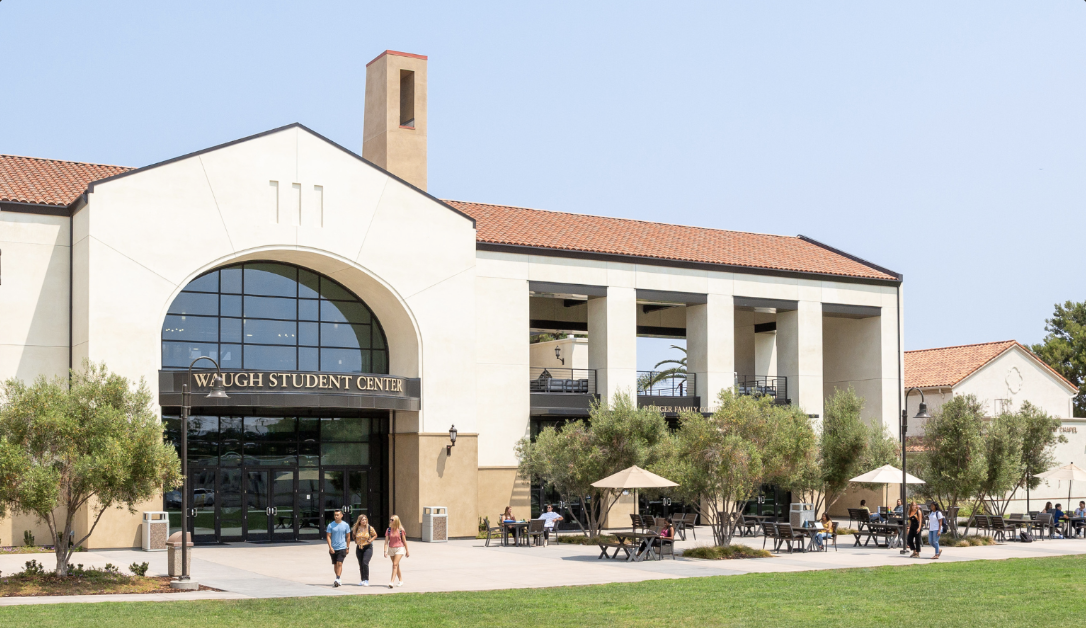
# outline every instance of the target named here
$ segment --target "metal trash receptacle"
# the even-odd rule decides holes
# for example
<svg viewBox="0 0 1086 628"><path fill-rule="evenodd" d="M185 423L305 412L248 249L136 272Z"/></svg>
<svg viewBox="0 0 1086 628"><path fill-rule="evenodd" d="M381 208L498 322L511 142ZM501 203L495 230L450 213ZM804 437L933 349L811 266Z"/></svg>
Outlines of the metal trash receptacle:
<svg viewBox="0 0 1086 628"><path fill-rule="evenodd" d="M430 543L435 542L448 542L448 516L446 507L429 506L423 508L422 541Z"/></svg>
<svg viewBox="0 0 1086 628"><path fill-rule="evenodd" d="M168 513L163 511L147 511L143 513L142 524L142 549L145 551L166 551L167 547L166 543L169 536L169 524Z"/></svg>
<svg viewBox="0 0 1086 628"><path fill-rule="evenodd" d="M815 521L814 508L813 504L805 503L790 503L789 522L793 528L805 527L805 522L812 523Z"/></svg>

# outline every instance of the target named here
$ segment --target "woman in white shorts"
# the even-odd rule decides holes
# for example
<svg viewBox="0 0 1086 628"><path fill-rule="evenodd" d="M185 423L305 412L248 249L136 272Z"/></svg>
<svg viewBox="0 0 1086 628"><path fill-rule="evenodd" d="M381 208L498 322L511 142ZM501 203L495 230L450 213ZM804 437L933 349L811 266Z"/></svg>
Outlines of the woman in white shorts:
<svg viewBox="0 0 1086 628"><path fill-rule="evenodd" d="M398 516L392 515L390 519L390 523L385 535L384 556L392 559L392 577L389 584L390 589L396 586L402 586L403 582L400 563L403 558L411 556L407 547L406 534Z"/></svg>

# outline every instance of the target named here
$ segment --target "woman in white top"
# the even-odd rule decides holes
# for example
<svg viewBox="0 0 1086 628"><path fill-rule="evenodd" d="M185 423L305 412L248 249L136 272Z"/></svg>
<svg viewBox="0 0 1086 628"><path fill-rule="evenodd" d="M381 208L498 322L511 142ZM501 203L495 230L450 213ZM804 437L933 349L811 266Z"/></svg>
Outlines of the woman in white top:
<svg viewBox="0 0 1086 628"><path fill-rule="evenodd" d="M945 518L941 509L938 503L932 502L930 511L928 516L929 522L929 543L933 548L935 552L933 559L938 559L941 554L941 549L939 543L939 538L940 534L945 528Z"/></svg>

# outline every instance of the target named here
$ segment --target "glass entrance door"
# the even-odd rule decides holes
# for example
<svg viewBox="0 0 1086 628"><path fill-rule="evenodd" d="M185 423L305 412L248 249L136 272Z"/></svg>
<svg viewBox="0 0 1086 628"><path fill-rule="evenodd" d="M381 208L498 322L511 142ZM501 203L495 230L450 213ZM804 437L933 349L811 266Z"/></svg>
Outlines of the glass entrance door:
<svg viewBox="0 0 1086 628"><path fill-rule="evenodd" d="M244 539L243 528L244 513L242 507L242 470L238 468L221 468L219 474L219 492L217 499L219 522L219 541L240 541Z"/></svg>
<svg viewBox="0 0 1086 628"><path fill-rule="evenodd" d="M297 474L295 470L261 470L245 469L246 480L244 501L245 505L245 540L253 542L270 541L293 541L296 537L295 479Z"/></svg>
<svg viewBox="0 0 1086 628"><path fill-rule="evenodd" d="M270 472L266 470L246 470L245 499L245 540L258 542L270 540L270 530L272 518L269 494L271 490L269 479Z"/></svg>
<svg viewBox="0 0 1086 628"><path fill-rule="evenodd" d="M343 520L352 526L357 516L365 514L370 518L370 524L376 528L369 506L369 472L364 470L356 470L324 469L323 474L322 497L323 523L321 529L322 535L329 522L334 521L334 511L338 509L343 512Z"/></svg>
<svg viewBox="0 0 1086 628"><path fill-rule="evenodd" d="M270 533L273 541L291 541L296 538L297 524L297 511L295 507L295 480L297 472L293 470L273 470L269 472L271 476L271 494L270 498L271 514L271 528Z"/></svg>
<svg viewBox="0 0 1086 628"><path fill-rule="evenodd" d="M303 468L298 470L297 509L298 540L304 540L320 539L323 533L320 498L320 469L315 468Z"/></svg>

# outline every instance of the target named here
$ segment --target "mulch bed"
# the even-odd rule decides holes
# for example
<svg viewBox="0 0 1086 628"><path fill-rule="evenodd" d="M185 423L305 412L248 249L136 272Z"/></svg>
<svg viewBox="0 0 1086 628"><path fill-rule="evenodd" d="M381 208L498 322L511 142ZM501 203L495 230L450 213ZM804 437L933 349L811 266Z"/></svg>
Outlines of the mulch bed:
<svg viewBox="0 0 1086 628"><path fill-rule="evenodd" d="M131 594L173 593L182 591L170 587L171 578L167 576L146 577L126 576L118 576L107 581L100 578L89 579L76 576L60 578L52 574L37 576L27 576L17 574L13 576L0 578L0 597L31 596L53 596ZM199 591L219 591L216 589L201 585Z"/></svg>

